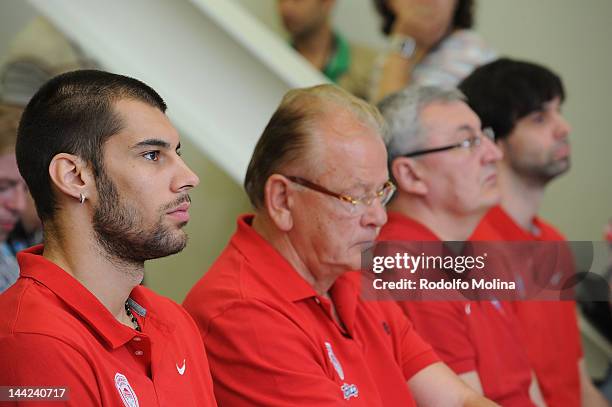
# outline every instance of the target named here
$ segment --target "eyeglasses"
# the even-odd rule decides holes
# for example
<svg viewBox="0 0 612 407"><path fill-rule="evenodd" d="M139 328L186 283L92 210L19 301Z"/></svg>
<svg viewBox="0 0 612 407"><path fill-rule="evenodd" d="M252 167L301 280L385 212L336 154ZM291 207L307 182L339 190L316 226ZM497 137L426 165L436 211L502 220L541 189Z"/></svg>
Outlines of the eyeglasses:
<svg viewBox="0 0 612 407"><path fill-rule="evenodd" d="M495 134L492 128L488 127L481 130L481 134L477 135L473 135L466 139L461 142L454 144L446 146L428 149L420 150L414 152L408 153L403 155L403 157L413 157L427 154L440 152L458 148L464 148L468 149L482 145L483 136L489 139L494 142L495 140Z"/></svg>
<svg viewBox="0 0 612 407"><path fill-rule="evenodd" d="M358 198L354 198L348 195L333 192L319 185L300 177L292 176L285 176L286 178L295 183L310 189L335 198L345 203L345 206L351 214L361 214L377 200L384 206L389 202L396 189L395 185L390 181L385 182L385 183L381 189L373 194L369 194Z"/></svg>

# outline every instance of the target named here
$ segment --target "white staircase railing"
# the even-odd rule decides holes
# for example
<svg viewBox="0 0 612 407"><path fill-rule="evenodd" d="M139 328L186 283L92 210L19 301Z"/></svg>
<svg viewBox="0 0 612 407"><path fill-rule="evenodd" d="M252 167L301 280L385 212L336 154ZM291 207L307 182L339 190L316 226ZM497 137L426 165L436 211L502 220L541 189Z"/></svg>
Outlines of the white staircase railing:
<svg viewBox="0 0 612 407"><path fill-rule="evenodd" d="M231 175L236 181L241 182L254 145L283 94L289 89L325 82L325 78L286 46L283 41L239 6L229 0L29 0L35 7L106 69L138 78L155 88L168 103L169 115L177 127L212 160Z"/></svg>

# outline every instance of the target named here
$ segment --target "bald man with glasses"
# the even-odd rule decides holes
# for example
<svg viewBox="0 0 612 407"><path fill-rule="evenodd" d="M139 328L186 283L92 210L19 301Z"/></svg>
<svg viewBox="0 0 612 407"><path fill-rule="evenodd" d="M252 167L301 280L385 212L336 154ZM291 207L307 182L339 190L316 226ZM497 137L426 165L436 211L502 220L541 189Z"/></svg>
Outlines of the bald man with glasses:
<svg viewBox="0 0 612 407"><path fill-rule="evenodd" d="M240 217L237 229L225 251L187 296L184 305L197 322L206 346L217 399L222 406L345 406L389 407L422 405L449 406L490 406L494 404L475 393L444 365L429 345L417 335L406 317L394 302L365 301L361 296L359 273L348 271L360 268L362 252L372 246L381 227L388 220L384 208L396 189L389 180L384 142L385 124L376 108L331 85L289 91L274 114L257 144L246 174L245 187L256 214Z"/></svg>

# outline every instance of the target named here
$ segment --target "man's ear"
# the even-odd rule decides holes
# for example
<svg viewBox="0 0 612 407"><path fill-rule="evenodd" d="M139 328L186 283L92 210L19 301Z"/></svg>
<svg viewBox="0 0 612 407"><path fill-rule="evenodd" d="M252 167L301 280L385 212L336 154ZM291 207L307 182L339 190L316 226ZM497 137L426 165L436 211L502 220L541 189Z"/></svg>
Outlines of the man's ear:
<svg viewBox="0 0 612 407"><path fill-rule="evenodd" d="M49 173L52 183L59 191L65 195L73 198L77 201L89 198L94 191L93 186L95 184L93 175L91 169L82 159L75 155L66 153L59 153L53 157L49 166Z"/></svg>
<svg viewBox="0 0 612 407"><path fill-rule="evenodd" d="M427 194L428 188L424 178L426 171L426 169L419 161L412 158L403 157L399 157L394 159L391 166L391 170L399 191L411 194L423 196Z"/></svg>
<svg viewBox="0 0 612 407"><path fill-rule="evenodd" d="M293 220L291 210L293 202L293 197L291 196L290 181L282 175L274 174L267 179L264 190L264 205L269 217L280 230L287 232L293 227Z"/></svg>

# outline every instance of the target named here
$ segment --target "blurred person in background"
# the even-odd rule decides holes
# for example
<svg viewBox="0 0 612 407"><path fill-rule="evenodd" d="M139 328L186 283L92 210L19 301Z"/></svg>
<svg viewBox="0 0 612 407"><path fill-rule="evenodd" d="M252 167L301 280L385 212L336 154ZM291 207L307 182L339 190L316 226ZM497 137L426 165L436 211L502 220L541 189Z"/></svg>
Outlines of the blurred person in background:
<svg viewBox="0 0 612 407"><path fill-rule="evenodd" d="M331 18L335 0L278 0L278 9L283 25L290 37L291 46L310 63L332 81L351 93L361 98L366 98L368 93L372 68L377 53L363 46L351 43L339 32L332 27Z"/></svg>
<svg viewBox="0 0 612 407"><path fill-rule="evenodd" d="M387 50L379 56L372 79L372 87L369 95L371 100L378 101L386 95L397 91L410 84L431 85L446 87L454 87L476 67L490 61L496 57L495 51L487 45L472 28L474 23L474 0L373 0L376 8L382 18L382 31L389 39Z"/></svg>
<svg viewBox="0 0 612 407"><path fill-rule="evenodd" d="M13 254L16 255L18 252L34 245L42 243L43 239L43 233L42 224L36 211L35 204L30 194L28 192L26 199L26 203L25 208L21 215L19 222L10 234L7 241Z"/></svg>
<svg viewBox="0 0 612 407"><path fill-rule="evenodd" d="M15 227L26 208L27 189L18 169L15 154L15 149L18 124L22 109L11 105L0 104L0 293L4 291L14 283L19 276L19 267L10 246L7 241L9 234Z"/></svg>
<svg viewBox="0 0 612 407"><path fill-rule="evenodd" d="M564 241L565 237L553 226L541 219L538 214L546 188L549 184L569 170L571 152L569 138L571 127L562 113L562 106L565 100L565 91L561 78L549 69L538 64L506 58L501 58L478 68L460 83L459 87L468 98L468 104L479 116L483 125L492 127L497 137L497 144L504 154L499 164L499 182L502 202L487 213L472 236L473 240L490 241ZM513 305L526 337L527 350L548 407L609 406L606 401L593 385L586 371L578 327L575 301L516 301ZM571 257L557 257L557 269L561 269L573 262Z"/></svg>

